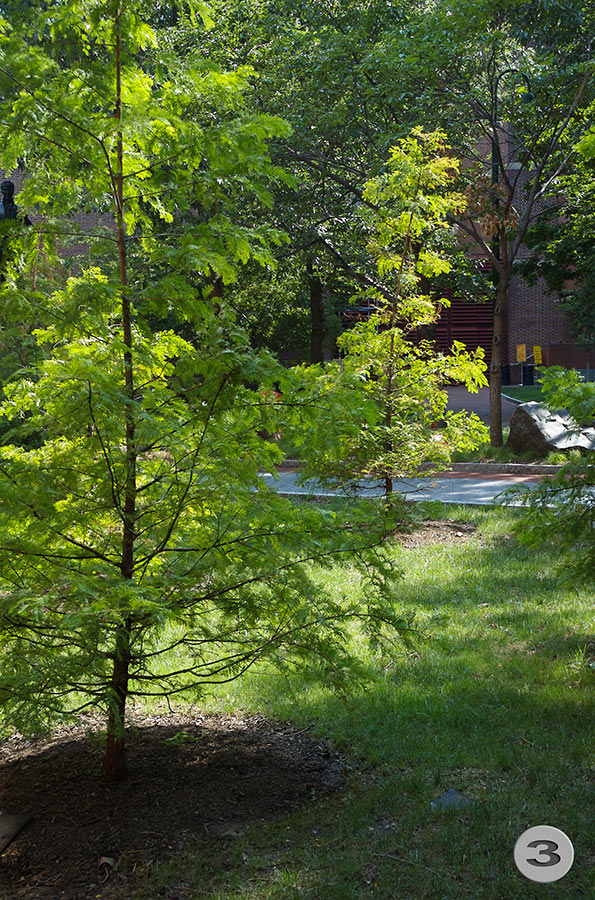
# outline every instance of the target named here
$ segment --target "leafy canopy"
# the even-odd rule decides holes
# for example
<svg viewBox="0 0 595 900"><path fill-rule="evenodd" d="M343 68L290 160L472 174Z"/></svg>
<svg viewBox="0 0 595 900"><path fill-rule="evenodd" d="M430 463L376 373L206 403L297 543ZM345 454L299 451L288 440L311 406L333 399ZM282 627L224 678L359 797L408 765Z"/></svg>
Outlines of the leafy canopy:
<svg viewBox="0 0 595 900"><path fill-rule="evenodd" d="M35 312L41 359L6 383L0 414L14 425L0 448L0 664L4 726L32 730L92 706L107 712L106 779L125 776L123 729L128 698L169 696L232 679L265 656L280 667L315 665L328 681L350 684L358 673L346 640L346 622L357 618L374 641L408 627L393 612L391 585L394 578L378 547L387 526L384 515L358 510L348 516L291 504L267 486L281 451L261 435L277 431L286 406L307 418L316 404L299 394L300 376L283 370L268 352L253 352L230 307L212 289L217 280L233 281L244 262L271 263L270 246L281 238L273 227L237 223L242 203L269 204L273 182L284 175L270 160L267 141L288 133L282 120L252 111L244 100L249 71L222 72L195 52L178 57L173 43L149 23L153 8L139 0L67 0L31 13L31 28L17 34L3 22L0 117L4 127L0 163L8 170L21 161L27 176L18 202L37 213L32 231L57 264L52 277L33 284L24 266L2 285L4 298L21 298L23 311ZM322 586L311 568L348 552L369 585L365 607ZM192 2L184 7L199 32L205 19L204 5ZM82 210L89 214L84 228L71 227L67 215ZM41 435L37 446L28 446L22 438L33 431ZM58 267L58 252L71 258L70 272Z"/></svg>

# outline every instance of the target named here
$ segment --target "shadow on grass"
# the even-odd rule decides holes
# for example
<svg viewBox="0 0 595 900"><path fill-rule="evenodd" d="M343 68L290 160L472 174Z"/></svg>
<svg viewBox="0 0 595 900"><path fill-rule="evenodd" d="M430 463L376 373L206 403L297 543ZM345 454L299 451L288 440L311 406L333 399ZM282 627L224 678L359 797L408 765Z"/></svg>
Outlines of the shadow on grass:
<svg viewBox="0 0 595 900"><path fill-rule="evenodd" d="M578 857L572 872L556 888L556 896L569 900L590 897L587 846L592 785L586 765L590 723L585 702L572 696L553 698L535 693L535 684L461 680L458 669L442 674L416 662L414 672L402 671L347 701L321 695L297 696L275 704L276 713L296 713L316 723L316 728L360 757L360 763L342 795L324 799L295 814L251 828L236 840L202 846L177 867L164 869L162 883L171 885L180 880L195 886L187 897L220 900L231 897L353 900L368 897L448 900L525 900L542 896L543 888L522 880L511 861L515 839L529 826L546 820L568 832L575 844ZM451 786L473 798L474 806L454 814L437 814L430 810L430 801Z"/></svg>
<svg viewBox="0 0 595 900"><path fill-rule="evenodd" d="M243 682L233 703L267 710L273 717L290 720L326 738L349 755L355 769L345 791L287 816L252 827L235 840L208 844L163 869L138 898L152 898L158 885L181 886L179 895L190 900L240 898L315 900L351 900L374 897L383 900L531 900L543 896L543 886L526 881L515 869L511 852L517 837L529 826L545 821L566 831L575 844L576 860L571 872L555 885L556 896L568 900L592 897L588 871L588 841L593 784L589 769L593 704L592 673L571 667L572 655L592 638L586 626L589 597L560 590L552 572L552 559L496 537L486 546L420 547L413 551L395 552L395 565L406 564L397 602L404 610L419 609L420 624L435 636L416 650L368 658L369 686L338 698L317 681L255 673ZM473 806L451 815L431 813L430 801L451 786L473 798Z"/></svg>

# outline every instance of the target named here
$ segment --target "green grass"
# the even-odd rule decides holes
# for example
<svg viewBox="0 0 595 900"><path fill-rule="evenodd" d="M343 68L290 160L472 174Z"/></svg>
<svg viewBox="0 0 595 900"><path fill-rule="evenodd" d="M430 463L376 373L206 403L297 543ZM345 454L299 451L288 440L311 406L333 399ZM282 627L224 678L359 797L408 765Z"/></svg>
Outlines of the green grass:
<svg viewBox="0 0 595 900"><path fill-rule="evenodd" d="M507 386L503 388L502 395L522 402L539 401L543 399L542 389L541 385L529 385L525 386L519 385Z"/></svg>
<svg viewBox="0 0 595 900"><path fill-rule="evenodd" d="M550 895L568 900L595 896L595 883L589 875L589 853L593 854L593 688L595 684L592 594L561 587L554 572L559 555L553 547L530 552L509 535L516 511L450 508L442 514L478 523L478 536L454 546L426 545L409 551L393 545L394 562L404 573L395 603L406 611L417 610L417 623L426 638L413 650L404 648L390 658L371 655L355 633L352 638L370 672L369 688L341 699L318 684L255 671L208 701L210 707L235 713L261 711L329 740L352 759L355 768L345 788L267 823L250 827L238 838L203 843L151 871L143 888L125 900L175 896L176 885L186 885L185 898L206 900L298 898L302 900L377 898L388 900L530 900ZM543 822L563 829L575 844L575 867L557 884L545 887L525 880L515 869L511 854L517 837L527 828ZM458 788L476 801L472 808L449 814L430 811L430 801L449 787ZM338 591L348 584L355 593L363 589L348 566L327 574Z"/></svg>
<svg viewBox="0 0 595 900"><path fill-rule="evenodd" d="M530 462L534 461L534 455L530 453L523 454L519 454L511 448L505 446L508 438L509 428L503 428L503 439L504 445L501 447L492 447L488 439L474 450L455 451L452 456L452 462L493 462L497 463L520 462Z"/></svg>

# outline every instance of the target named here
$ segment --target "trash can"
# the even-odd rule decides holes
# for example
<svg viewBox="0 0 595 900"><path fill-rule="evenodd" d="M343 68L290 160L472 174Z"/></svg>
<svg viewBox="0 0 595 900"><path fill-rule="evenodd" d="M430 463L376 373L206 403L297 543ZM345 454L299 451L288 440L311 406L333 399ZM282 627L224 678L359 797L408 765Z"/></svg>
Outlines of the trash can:
<svg viewBox="0 0 595 900"><path fill-rule="evenodd" d="M509 386L511 382L510 381L510 367L507 363L501 366L502 370L502 375L501 382L503 386Z"/></svg>
<svg viewBox="0 0 595 900"><path fill-rule="evenodd" d="M522 384L525 386L530 386L534 385L534 365L523 365L522 372Z"/></svg>

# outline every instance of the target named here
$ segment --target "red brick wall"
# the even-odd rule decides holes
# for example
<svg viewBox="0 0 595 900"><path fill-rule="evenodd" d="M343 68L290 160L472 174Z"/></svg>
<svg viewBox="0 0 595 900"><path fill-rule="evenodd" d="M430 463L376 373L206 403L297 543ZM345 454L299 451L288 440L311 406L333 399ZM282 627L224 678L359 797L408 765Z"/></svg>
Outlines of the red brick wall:
<svg viewBox="0 0 595 900"><path fill-rule="evenodd" d="M528 349L534 345L545 346L563 344L569 345L574 343L569 324L556 302L555 297L547 294L543 282L531 286L518 276L514 276L510 285L508 330L509 336L509 362L516 362L516 345L525 344Z"/></svg>

